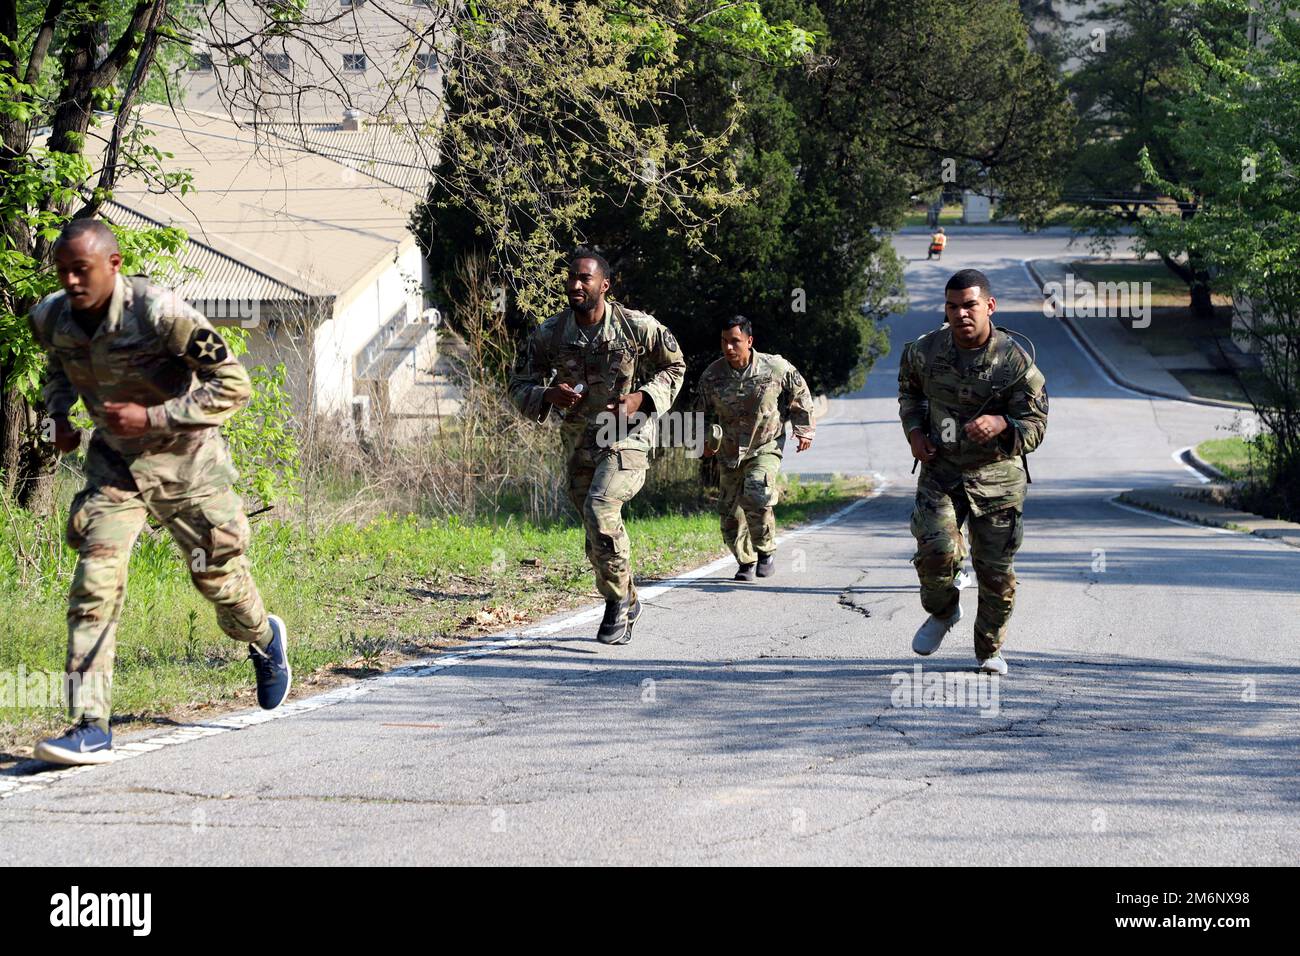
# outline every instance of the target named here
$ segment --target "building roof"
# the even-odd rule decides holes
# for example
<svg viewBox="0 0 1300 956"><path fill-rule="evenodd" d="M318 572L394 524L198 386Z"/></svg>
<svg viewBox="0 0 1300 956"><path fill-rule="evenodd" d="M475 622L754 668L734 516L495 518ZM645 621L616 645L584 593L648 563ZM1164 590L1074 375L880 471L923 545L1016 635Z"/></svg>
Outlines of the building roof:
<svg viewBox="0 0 1300 956"><path fill-rule="evenodd" d="M178 286L186 298L255 298L344 297L381 262L408 248L414 239L408 228L409 214L423 197L430 167L420 162L418 143L404 143L396 130L365 125L356 132L341 131L337 124L271 124L257 129L242 127L226 117L146 106L138 112L148 145L167 154L166 169L192 171L194 188L185 194L156 192L139 174L124 175L104 213L114 223L137 226L149 223L183 228L190 238L180 262L203 271L203 278L187 280Z"/></svg>
<svg viewBox="0 0 1300 956"><path fill-rule="evenodd" d="M363 123L357 131L344 130L338 121L314 122L305 120L301 122L264 122L256 124L254 129L286 146L293 146L328 157L338 163L415 195L417 201L423 198L435 160L433 152L412 136L386 123Z"/></svg>
<svg viewBox="0 0 1300 956"><path fill-rule="evenodd" d="M236 258L219 252L210 246L190 240L179 257L181 265L187 269L197 270L198 274L175 283L176 289L187 301L225 299L263 301L299 301L306 295L303 291L261 272ZM169 223L152 219L112 201L104 205L102 213L105 219L115 225L135 229L151 228Z"/></svg>

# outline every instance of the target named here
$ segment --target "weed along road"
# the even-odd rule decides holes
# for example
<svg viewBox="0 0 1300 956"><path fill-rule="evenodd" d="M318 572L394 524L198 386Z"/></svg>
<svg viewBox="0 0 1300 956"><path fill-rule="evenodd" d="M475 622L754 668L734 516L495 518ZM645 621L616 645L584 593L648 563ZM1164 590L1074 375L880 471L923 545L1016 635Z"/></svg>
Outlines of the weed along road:
<svg viewBox="0 0 1300 956"><path fill-rule="evenodd" d="M271 843L282 863L478 863L1257 864L1294 862L1300 847L1293 804L1300 780L1295 622L1300 616L1300 550L1252 536L1178 523L1115 505L1113 496L1139 485L1191 479L1173 455L1231 421L1233 411L1138 395L1114 385L1057 320L1047 318L1023 260L1068 255L1064 234L992 229L953 234L941 262L925 262L925 234L902 235L912 311L890 321L893 348L857 394L833 400L812 451L785 459L787 470L880 474L879 495L781 542L774 578L733 582L731 559L663 588L643 588L645 612L629 645L609 648L592 640L599 609L555 618L525 633L485 639L442 662L340 690L318 707L307 697L267 720L227 733L218 729L0 799L0 861L7 863L264 864ZM913 656L909 641L922 620L908 523L915 477L897 413L897 362L903 343L941 322L942 281L964 266L986 270L999 305L994 321L1032 338L1052 402L1045 444L1032 457L1016 608L1004 650L1011 672L963 701L973 669L974 587L962 592L966 615L933 658Z"/></svg>

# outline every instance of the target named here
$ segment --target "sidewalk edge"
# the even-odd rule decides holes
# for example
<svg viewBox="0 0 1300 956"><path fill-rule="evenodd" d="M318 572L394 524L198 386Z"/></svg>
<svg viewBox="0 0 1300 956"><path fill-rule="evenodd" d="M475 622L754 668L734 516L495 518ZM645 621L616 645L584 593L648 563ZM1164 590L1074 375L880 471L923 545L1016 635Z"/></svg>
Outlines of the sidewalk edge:
<svg viewBox="0 0 1300 956"><path fill-rule="evenodd" d="M1228 408L1240 411L1251 411L1251 406L1239 403L1205 398L1190 394L1180 395L1139 385L1124 376L1109 359L1094 345L1080 325L1076 324L1068 315L1057 316L1079 345L1102 369L1114 384L1134 392L1154 397L1214 407ZM1022 260L1026 269L1042 291L1045 284L1035 264L1041 260Z"/></svg>

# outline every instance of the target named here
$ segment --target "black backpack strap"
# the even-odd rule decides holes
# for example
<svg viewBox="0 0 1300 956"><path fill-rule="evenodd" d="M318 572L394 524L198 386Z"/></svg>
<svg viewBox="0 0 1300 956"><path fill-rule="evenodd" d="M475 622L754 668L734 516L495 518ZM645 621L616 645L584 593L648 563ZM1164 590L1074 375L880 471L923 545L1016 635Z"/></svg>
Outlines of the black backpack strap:
<svg viewBox="0 0 1300 956"><path fill-rule="evenodd" d="M1036 364L1036 348L1030 338L1023 334L998 325L997 330L1005 334L1013 347L1023 353L1028 361L1025 373L1013 379L1009 379L1000 389L1000 391L1008 391L1012 387L1020 382ZM1033 483L1027 459L1027 453L1022 451L1020 456L1026 476L1026 484ZM1030 346L1030 350L1025 350L1013 336L1022 336Z"/></svg>
<svg viewBox="0 0 1300 956"><path fill-rule="evenodd" d="M948 327L944 325L926 335L925 340L925 346L922 353L922 375L928 373L931 365L941 346L941 333Z"/></svg>
<svg viewBox="0 0 1300 956"><path fill-rule="evenodd" d="M618 302L611 302L617 320L621 325L627 338L635 344L638 357L646 353L647 349L636 337L634 328L627 316L626 311Z"/></svg>

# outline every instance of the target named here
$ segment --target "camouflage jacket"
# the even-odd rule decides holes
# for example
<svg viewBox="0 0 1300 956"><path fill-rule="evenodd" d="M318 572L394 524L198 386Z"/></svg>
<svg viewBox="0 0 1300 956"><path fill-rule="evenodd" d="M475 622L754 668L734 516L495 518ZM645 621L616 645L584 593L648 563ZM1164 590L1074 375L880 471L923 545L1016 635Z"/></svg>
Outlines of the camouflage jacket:
<svg viewBox="0 0 1300 956"><path fill-rule="evenodd" d="M511 377L508 390L513 404L527 417L541 423L555 413L561 419L561 431L571 467L592 465L607 454L617 453L626 467L645 467L655 440L655 414L669 411L680 389L686 368L682 353L672 333L652 316L608 301L603 321L589 329L590 339L584 348L572 310L567 309L547 319L532 333ZM624 434L610 427L612 414L604 411L608 402L639 390L647 396L642 408L648 419ZM584 385L583 398L574 408L562 412L542 398L547 387L561 384Z"/></svg>
<svg viewBox="0 0 1300 956"><path fill-rule="evenodd" d="M929 333L905 346L899 365L899 408L904 433L920 427L940 451L934 462L923 466L923 474L948 489L963 483L976 516L1023 503L1027 475L1020 458L1040 446L1047 426L1048 401L1044 377L1024 350L1006 332L995 328L987 345L963 372L958 363L958 349L947 326ZM984 445L966 438L964 425L981 414L1004 415L1012 426Z"/></svg>
<svg viewBox="0 0 1300 956"><path fill-rule="evenodd" d="M232 483L236 475L218 427L248 402L251 392L250 377L206 318L171 292L119 276L106 316L91 337L87 335L72 317L63 292L52 293L35 306L28 317L35 339L47 351L47 377L43 395L48 415L65 418L79 397L95 425L85 464L89 482L125 490L159 488L179 495ZM104 402L135 402L147 407L149 430L136 438L114 435L105 427ZM144 302L137 300L137 290L145 290Z"/></svg>
<svg viewBox="0 0 1300 956"><path fill-rule="evenodd" d="M723 434L718 456L720 464L733 468L743 461L767 452L782 453L785 439L785 422L791 421L795 436L812 439L815 433L812 411L812 396L801 374L781 356L761 353L755 350L748 365L736 371L721 357L704 370L697 385L695 409L705 415L705 430L715 424L721 425Z"/></svg>

